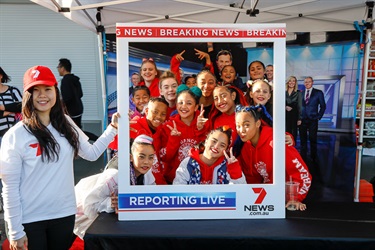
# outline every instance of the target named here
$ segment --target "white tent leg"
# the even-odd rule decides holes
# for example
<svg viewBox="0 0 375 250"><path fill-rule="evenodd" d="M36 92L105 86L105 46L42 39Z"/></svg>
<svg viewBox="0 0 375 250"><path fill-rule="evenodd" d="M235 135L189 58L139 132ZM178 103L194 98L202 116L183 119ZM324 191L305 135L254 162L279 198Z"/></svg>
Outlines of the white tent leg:
<svg viewBox="0 0 375 250"><path fill-rule="evenodd" d="M107 96L106 85L104 69L104 61L103 42L103 37L101 31L97 33L98 42L99 66L100 74L101 90L102 94L103 112L103 118L102 131L106 130L107 124L107 117L108 119L107 110ZM107 162L111 158L110 151L111 150L107 150L107 158L106 156Z"/></svg>
<svg viewBox="0 0 375 250"><path fill-rule="evenodd" d="M360 180L362 160L363 148L363 136L365 111L367 87L368 75L368 68L371 48L372 42L371 36L372 28L367 27L366 32L366 44L364 57L363 62L363 74L362 78L361 99L361 108L359 124L358 146L357 147L357 163L355 172L354 195L354 201L359 203L359 194ZM368 15L367 22L372 24L372 11L373 7L368 4L367 9ZM358 65L358 69L361 67Z"/></svg>

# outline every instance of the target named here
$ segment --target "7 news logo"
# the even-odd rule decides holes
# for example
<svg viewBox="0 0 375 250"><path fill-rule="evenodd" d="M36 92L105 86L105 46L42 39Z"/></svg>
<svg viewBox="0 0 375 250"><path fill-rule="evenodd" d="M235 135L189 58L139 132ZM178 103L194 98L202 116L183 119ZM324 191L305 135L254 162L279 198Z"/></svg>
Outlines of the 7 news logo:
<svg viewBox="0 0 375 250"><path fill-rule="evenodd" d="M252 188L253 192L258 195L254 202L254 205L246 205L244 206L244 210L245 212L248 211L250 216L251 215L255 216L258 215L269 215L270 210L271 211L274 211L274 205L266 205L262 204L267 194L266 190L263 188Z"/></svg>

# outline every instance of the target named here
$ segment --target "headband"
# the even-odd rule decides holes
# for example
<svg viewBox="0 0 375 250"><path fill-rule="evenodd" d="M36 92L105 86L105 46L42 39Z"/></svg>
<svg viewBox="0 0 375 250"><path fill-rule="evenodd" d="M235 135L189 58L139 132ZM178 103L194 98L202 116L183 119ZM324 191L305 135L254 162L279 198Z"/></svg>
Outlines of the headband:
<svg viewBox="0 0 375 250"><path fill-rule="evenodd" d="M140 143L152 145L153 143L153 138L149 136L143 134L138 136L137 136L134 141L134 143Z"/></svg>

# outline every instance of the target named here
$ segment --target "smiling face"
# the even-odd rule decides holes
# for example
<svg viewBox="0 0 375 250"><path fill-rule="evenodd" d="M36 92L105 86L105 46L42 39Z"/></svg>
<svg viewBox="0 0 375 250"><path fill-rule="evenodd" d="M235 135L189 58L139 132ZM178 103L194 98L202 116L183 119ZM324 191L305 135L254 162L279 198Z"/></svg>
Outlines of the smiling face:
<svg viewBox="0 0 375 250"><path fill-rule="evenodd" d="M222 156L223 156L224 152L228 147L229 143L229 140L228 135L220 131L216 130L215 131L211 133L208 137L205 142L205 149L203 153L204 157L208 159L216 159Z"/></svg>
<svg viewBox="0 0 375 250"><path fill-rule="evenodd" d="M271 88L269 84L263 81L257 81L253 83L252 88L250 93L250 97L251 97L255 105L262 104L260 105L265 105L271 97Z"/></svg>
<svg viewBox="0 0 375 250"><path fill-rule="evenodd" d="M288 82L288 88L295 89L296 81L297 80L293 77L292 76Z"/></svg>
<svg viewBox="0 0 375 250"><path fill-rule="evenodd" d="M133 164L134 170L137 177L142 174L146 174L152 167L155 155L155 151L153 146L148 144L138 144L136 145L135 145L132 151L132 153L130 157Z"/></svg>
<svg viewBox="0 0 375 250"><path fill-rule="evenodd" d="M232 63L231 57L228 53L227 55L220 55L217 60L218 61L216 61L219 72L221 72L221 71L225 65L231 65Z"/></svg>
<svg viewBox="0 0 375 250"><path fill-rule="evenodd" d="M209 72L204 72L197 75L197 86L201 89L202 93L202 96L207 97L213 96L212 95L213 91L216 86L216 81L214 76Z"/></svg>
<svg viewBox="0 0 375 250"><path fill-rule="evenodd" d="M274 66L270 65L266 67L266 71L265 71L268 81L272 81L273 79L273 67Z"/></svg>
<svg viewBox="0 0 375 250"><path fill-rule="evenodd" d="M193 96L191 96L191 94L186 91L185 91L178 95L177 101L176 108L181 118L181 119L192 120L194 117L195 111L197 110L198 106Z"/></svg>
<svg viewBox="0 0 375 250"><path fill-rule="evenodd" d="M131 77L131 81L133 85L134 86L138 86L139 82L140 82L140 78L139 74L133 74Z"/></svg>
<svg viewBox="0 0 375 250"><path fill-rule="evenodd" d="M220 86L215 88L213 94L215 107L221 112L229 115L233 113L235 108L235 104L234 101L236 97L236 93L231 93L227 88L223 86Z"/></svg>
<svg viewBox="0 0 375 250"><path fill-rule="evenodd" d="M135 105L137 110L140 112L142 112L144 108L148 103L150 98L150 96L147 92L146 90L142 89L135 91L133 98L133 101Z"/></svg>
<svg viewBox="0 0 375 250"><path fill-rule="evenodd" d="M175 78L166 78L165 80L164 78L160 84L160 95L164 96L168 103L172 103L174 104L176 100L176 93L178 85L178 84Z"/></svg>
<svg viewBox="0 0 375 250"><path fill-rule="evenodd" d="M226 66L224 66L223 70L221 72L221 78L224 82L229 83L233 83L236 77L236 71L234 67L230 65Z"/></svg>
<svg viewBox="0 0 375 250"><path fill-rule="evenodd" d="M168 108L166 104L162 102L155 101L153 102L149 102L148 106L146 109L146 116L147 122L150 128L154 129L154 130L162 124L166 120L167 114L167 108Z"/></svg>
<svg viewBox="0 0 375 250"><path fill-rule="evenodd" d="M236 127L237 133L242 141L244 142L251 141L251 143L255 146L257 143L259 139L260 130L259 129L261 124L261 120L255 121L254 115L253 117L250 113L251 112L240 112L236 114L235 122L236 120Z"/></svg>
<svg viewBox="0 0 375 250"><path fill-rule="evenodd" d="M251 80L264 79L265 69L261 63L256 61L254 62L252 62L249 67L249 72Z"/></svg>
<svg viewBox="0 0 375 250"><path fill-rule="evenodd" d="M196 79L193 77L191 77L187 79L185 84L190 88L197 85L196 83Z"/></svg>
<svg viewBox="0 0 375 250"><path fill-rule="evenodd" d="M313 85L313 81L312 78L308 77L306 79L305 77L304 84L306 89L310 89Z"/></svg>
<svg viewBox="0 0 375 250"><path fill-rule="evenodd" d="M141 69L141 75L145 82L152 82L154 80L158 73L156 68L154 64L150 62L146 62L142 64Z"/></svg>
<svg viewBox="0 0 375 250"><path fill-rule="evenodd" d="M48 117L52 108L56 103L56 91L54 86L38 85L37 85L33 87L32 93L33 105L35 109L38 116L42 116L47 115Z"/></svg>

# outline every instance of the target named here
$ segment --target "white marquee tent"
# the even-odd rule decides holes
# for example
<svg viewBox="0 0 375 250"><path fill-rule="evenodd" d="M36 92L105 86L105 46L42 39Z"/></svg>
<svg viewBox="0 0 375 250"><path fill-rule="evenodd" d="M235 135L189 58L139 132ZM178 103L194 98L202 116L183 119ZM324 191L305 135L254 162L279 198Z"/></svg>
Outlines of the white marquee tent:
<svg viewBox="0 0 375 250"><path fill-rule="evenodd" d="M286 23L287 33L300 32L314 32L333 31L354 30L353 22L366 19L366 7L365 0L196 0L100 0L31 0L31 1L62 14L77 23L95 32L97 24L96 14L98 8L102 7L101 14L101 22L107 33L115 33L115 23L160 23L164 22L175 23Z"/></svg>
<svg viewBox="0 0 375 250"><path fill-rule="evenodd" d="M194 0L70 0L29 0L53 11L58 12L80 25L94 32L98 31L98 42L102 45L102 32L108 33L115 33L116 23L285 23L287 31L287 40L294 40L297 33L310 32L310 40L325 37L325 32L355 30L354 22L362 23L367 17L366 0L360 0L202 0L198 1ZM101 72L102 78L103 93L105 93L104 84L104 72ZM101 68L103 69L104 59L100 57ZM101 47L98 54L102 54Z"/></svg>

